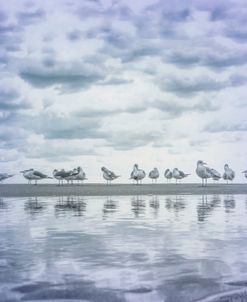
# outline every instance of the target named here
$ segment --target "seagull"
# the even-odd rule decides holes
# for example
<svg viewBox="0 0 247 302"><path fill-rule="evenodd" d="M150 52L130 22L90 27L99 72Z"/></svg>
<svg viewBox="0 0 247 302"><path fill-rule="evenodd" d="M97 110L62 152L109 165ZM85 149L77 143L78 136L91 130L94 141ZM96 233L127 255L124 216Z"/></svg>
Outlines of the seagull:
<svg viewBox="0 0 247 302"><path fill-rule="evenodd" d="M78 171L77 167L76 169L75 167L73 170L68 171L66 176L63 178L67 181L68 185L70 180L72 185L73 185L73 181L77 179Z"/></svg>
<svg viewBox="0 0 247 302"><path fill-rule="evenodd" d="M205 181L205 187L207 184L207 179L209 178L213 178L215 180L220 178L221 177L220 173L216 171L217 170L204 166L207 164L201 160L200 159L197 163L196 173L202 180L202 186L204 186L204 179Z"/></svg>
<svg viewBox="0 0 247 302"><path fill-rule="evenodd" d="M103 173L103 177L107 182L107 186L109 183L110 185L112 181L121 176L117 175L113 172L104 167L101 168L101 169Z"/></svg>
<svg viewBox="0 0 247 302"><path fill-rule="evenodd" d="M139 180L141 182L142 179L145 178L146 174L144 170L140 169L139 169L137 164L135 164L133 168L133 171L131 173L130 179L132 179L137 182L137 186L138 184Z"/></svg>
<svg viewBox="0 0 247 302"><path fill-rule="evenodd" d="M212 177L213 180L215 181L219 181L220 177L221 179L221 174L217 171L215 169L211 169Z"/></svg>
<svg viewBox="0 0 247 302"><path fill-rule="evenodd" d="M14 176L14 174L0 173L0 182L3 182L4 180Z"/></svg>
<svg viewBox="0 0 247 302"><path fill-rule="evenodd" d="M223 179L228 181L227 182L227 184L229 180L232 181L233 181L233 180L235 177L235 173L231 168L230 169L228 164L227 164L225 164L224 167L224 171L225 171L223 175Z"/></svg>
<svg viewBox="0 0 247 302"><path fill-rule="evenodd" d="M243 172L245 177L247 180L247 170L243 171L242 174Z"/></svg>
<svg viewBox="0 0 247 302"><path fill-rule="evenodd" d="M82 182L84 182L82 181L87 180L86 174L80 166L77 168L78 173L75 175L75 180L78 180L78 184L80 180Z"/></svg>
<svg viewBox="0 0 247 302"><path fill-rule="evenodd" d="M152 184L154 180L156 184L157 182L158 177L159 179L159 172L157 168L156 167L151 171L150 172L148 176L150 176L148 177L152 179Z"/></svg>
<svg viewBox="0 0 247 302"><path fill-rule="evenodd" d="M180 180L190 175L191 174L187 174L182 171L181 171L176 168L174 168L172 172L172 177L176 179L176 184L178 179L179 180Z"/></svg>
<svg viewBox="0 0 247 302"><path fill-rule="evenodd" d="M37 185L37 181L43 179L52 179L52 177L50 177L36 170L32 169L27 169L29 170L24 170L19 172L22 173L24 177L25 178L27 179L29 184L31 184L31 181L34 180L36 185Z"/></svg>
<svg viewBox="0 0 247 302"><path fill-rule="evenodd" d="M169 179L170 180L171 180L173 176L172 170L171 172L170 169L166 169L164 175L164 176L167 180L167 184Z"/></svg>
<svg viewBox="0 0 247 302"><path fill-rule="evenodd" d="M65 178L71 175L71 171L66 171L63 169L59 171L56 168L53 172L53 177L57 179L59 181L59 185L61 185L62 184L63 186L63 181Z"/></svg>

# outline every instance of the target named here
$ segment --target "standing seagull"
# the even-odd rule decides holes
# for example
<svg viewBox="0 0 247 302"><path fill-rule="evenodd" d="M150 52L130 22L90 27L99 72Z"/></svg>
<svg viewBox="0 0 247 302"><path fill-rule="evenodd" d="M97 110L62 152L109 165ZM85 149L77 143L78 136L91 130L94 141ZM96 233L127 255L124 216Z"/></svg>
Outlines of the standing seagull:
<svg viewBox="0 0 247 302"><path fill-rule="evenodd" d="M229 180L232 181L233 181L233 180L235 177L235 173L231 168L230 169L228 164L227 164L225 164L224 167L224 171L225 171L223 175L223 179L228 181L227 182L227 184Z"/></svg>
<svg viewBox="0 0 247 302"><path fill-rule="evenodd" d="M4 180L14 176L14 174L0 173L0 182L3 182Z"/></svg>
<svg viewBox="0 0 247 302"><path fill-rule="evenodd" d="M133 168L133 171L131 173L130 179L132 179L137 182L137 186L138 185L139 180L141 184L142 179L144 179L146 175L145 171L141 169L139 169L137 164L135 164Z"/></svg>
<svg viewBox="0 0 247 302"><path fill-rule="evenodd" d="M63 180L67 177L71 175L71 171L68 171L68 172L63 169L59 171L56 168L53 172L53 177L59 181L59 185L63 185Z"/></svg>
<svg viewBox="0 0 247 302"><path fill-rule="evenodd" d="M204 186L204 179L205 181L205 187L207 184L207 180L208 178L219 179L220 177L220 173L216 171L217 170L204 166L207 164L201 160L200 159L197 163L196 173L202 180L202 186Z"/></svg>
<svg viewBox="0 0 247 302"><path fill-rule="evenodd" d="M78 174L78 170L79 169L75 168L74 169L67 172L67 176L66 176L63 178L67 181L68 185L70 180L72 185L73 185L73 181L77 179L76 178Z"/></svg>
<svg viewBox="0 0 247 302"><path fill-rule="evenodd" d="M35 181L35 185L37 185L37 181L43 179L52 179L52 177L50 177L36 170L32 169L27 169L29 170L24 170L19 172L22 173L24 177L25 178L27 179L29 184L31 184L32 179L33 180Z"/></svg>
<svg viewBox="0 0 247 302"><path fill-rule="evenodd" d="M103 177L107 182L107 186L109 183L110 185L112 181L121 176L117 175L113 172L104 167L101 168L101 169L103 173Z"/></svg>
<svg viewBox="0 0 247 302"><path fill-rule="evenodd" d="M168 182L168 181L172 179L173 175L172 171L169 170L171 169L166 169L164 175L164 176L167 180L167 184Z"/></svg>
<svg viewBox="0 0 247 302"><path fill-rule="evenodd" d="M191 174L187 174L182 171L181 171L176 168L174 168L172 174L173 178L177 179L176 180L176 184L177 184L177 180L180 180L190 175Z"/></svg>
<svg viewBox="0 0 247 302"><path fill-rule="evenodd" d="M215 181L219 181L220 177L221 179L221 174L217 171L215 169L211 169L212 177L213 180Z"/></svg>
<svg viewBox="0 0 247 302"><path fill-rule="evenodd" d="M243 171L242 174L243 172L245 177L247 180L247 170Z"/></svg>
<svg viewBox="0 0 247 302"><path fill-rule="evenodd" d="M78 174L75 175L75 180L78 180L78 184L80 180L82 182L84 182L82 181L87 180L86 174L81 167L79 167L77 168Z"/></svg>
<svg viewBox="0 0 247 302"><path fill-rule="evenodd" d="M154 169L150 171L149 176L149 178L153 179L152 180L152 184L154 180L156 184L157 182L158 177L159 179L159 172L157 168L155 167Z"/></svg>

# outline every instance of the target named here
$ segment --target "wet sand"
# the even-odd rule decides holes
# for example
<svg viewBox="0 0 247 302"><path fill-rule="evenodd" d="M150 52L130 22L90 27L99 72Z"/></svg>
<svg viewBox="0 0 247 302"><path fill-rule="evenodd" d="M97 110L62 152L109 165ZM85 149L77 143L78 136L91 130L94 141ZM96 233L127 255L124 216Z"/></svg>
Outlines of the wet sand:
<svg viewBox="0 0 247 302"><path fill-rule="evenodd" d="M97 184L69 185L59 186L55 184L40 184L36 185L20 184L0 184L0 197L18 197L41 196L68 196L72 195L79 196L115 196L138 195L193 195L216 194L247 194L247 184L211 184L206 187L203 187L199 184L147 184L140 185L126 184L112 184L114 185Z"/></svg>

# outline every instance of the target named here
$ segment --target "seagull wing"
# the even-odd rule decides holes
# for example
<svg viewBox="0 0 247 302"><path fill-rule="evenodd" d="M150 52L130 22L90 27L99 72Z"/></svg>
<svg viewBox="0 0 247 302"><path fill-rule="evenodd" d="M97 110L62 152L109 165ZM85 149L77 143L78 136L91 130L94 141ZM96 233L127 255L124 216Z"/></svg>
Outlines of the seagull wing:
<svg viewBox="0 0 247 302"><path fill-rule="evenodd" d="M217 171L215 169L211 169L211 173L212 177L217 178L221 178L221 174Z"/></svg>
<svg viewBox="0 0 247 302"><path fill-rule="evenodd" d="M106 171L106 172L108 176L112 178L112 177L116 177L115 176L114 172L113 172L109 170Z"/></svg>
<svg viewBox="0 0 247 302"><path fill-rule="evenodd" d="M33 171L33 175L36 176L43 178L46 178L48 176L38 171Z"/></svg>

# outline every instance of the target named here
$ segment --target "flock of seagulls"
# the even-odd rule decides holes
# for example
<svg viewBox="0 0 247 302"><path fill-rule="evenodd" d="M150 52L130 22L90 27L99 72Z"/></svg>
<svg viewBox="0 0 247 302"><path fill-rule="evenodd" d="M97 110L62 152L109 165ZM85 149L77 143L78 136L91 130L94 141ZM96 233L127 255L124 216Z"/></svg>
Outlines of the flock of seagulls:
<svg viewBox="0 0 247 302"><path fill-rule="evenodd" d="M72 170L66 171L64 169L60 170L61 171L55 169L53 172L53 177L58 180L59 184L59 185L63 185L63 181L67 181L68 185L69 183L73 184L73 181L82 182L85 180L87 180L86 175L82 168L81 167L77 167Z"/></svg>
<svg viewBox="0 0 247 302"><path fill-rule="evenodd" d="M83 183L84 180L87 180L86 174L80 166L71 170L67 171L63 169L53 171L53 178L37 170L31 169L20 171L25 179L27 179L29 184L31 184L33 180L37 186L38 180L46 179L50 179L54 178L58 180L58 186L63 185L64 181L71 185L75 181ZM208 179L212 179L214 181L218 181L222 178L224 180L228 183L234 180L235 176L235 172L230 168L228 164L224 164L224 171L222 175L217 171L213 168L208 167L204 161L198 160L196 168L196 174L201 178L202 182L202 186L207 186ZM174 170L166 169L163 176L167 179L167 183L174 179L175 179L176 184L182 180L190 175L190 174L182 171L177 168L172 169ZM142 169L139 168L138 164L135 164L131 173L130 178L134 182L138 185L142 183L142 181L146 176L146 172ZM101 170L103 174L103 178L106 180L106 184L109 185L116 179L121 177L105 167L102 167ZM152 183L157 183L157 181L160 176L159 170L155 167L149 172L148 176L152 181ZM14 174L0 173L0 183L7 179L14 176ZM247 180L247 170L242 172Z"/></svg>
<svg viewBox="0 0 247 302"><path fill-rule="evenodd" d="M228 164L225 164L224 167L224 172L222 176L221 175L219 172L214 169L207 166L206 167L206 163L201 160L200 159L197 163L196 173L202 180L202 186L206 186L207 185L207 181L210 177L211 178L215 181L217 181L222 178L227 181L227 184L229 181L233 181L235 177L235 172L230 168ZM245 173L245 176L247 179L247 175L246 171L242 172Z"/></svg>

